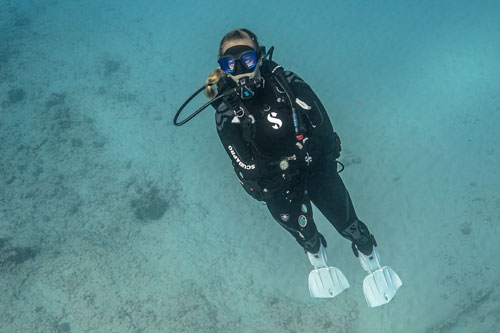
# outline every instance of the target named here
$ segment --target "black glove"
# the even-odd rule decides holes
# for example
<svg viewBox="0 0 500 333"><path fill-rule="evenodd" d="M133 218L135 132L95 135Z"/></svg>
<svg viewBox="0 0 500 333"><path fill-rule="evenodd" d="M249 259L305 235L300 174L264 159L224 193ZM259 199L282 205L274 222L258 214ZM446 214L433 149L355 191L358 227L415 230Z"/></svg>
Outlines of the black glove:
<svg viewBox="0 0 500 333"><path fill-rule="evenodd" d="M263 201L266 200L263 189L260 185L257 179L249 179L243 178L241 174L237 171L236 170L236 175L240 183L247 193L253 197L255 199L259 201Z"/></svg>
<svg viewBox="0 0 500 333"><path fill-rule="evenodd" d="M290 179L284 179L281 174L271 177L262 178L254 179L243 179L237 172L237 176L241 184L247 193L251 195L255 199L259 201L267 201L280 196L284 195L288 192L290 193L292 189Z"/></svg>
<svg viewBox="0 0 500 333"><path fill-rule="evenodd" d="M335 163L336 159L340 158L341 148L341 142L339 137L336 132L330 132L325 135L317 136L313 136L313 138L309 140L309 143L307 149L313 160L315 165L320 165L324 163Z"/></svg>
<svg viewBox="0 0 500 333"><path fill-rule="evenodd" d="M280 174L277 175L269 178L260 179L259 182L260 187L264 190L264 188L268 192L274 195L278 195L281 194L286 191L286 190L289 186L289 182L288 180L283 178L284 177Z"/></svg>

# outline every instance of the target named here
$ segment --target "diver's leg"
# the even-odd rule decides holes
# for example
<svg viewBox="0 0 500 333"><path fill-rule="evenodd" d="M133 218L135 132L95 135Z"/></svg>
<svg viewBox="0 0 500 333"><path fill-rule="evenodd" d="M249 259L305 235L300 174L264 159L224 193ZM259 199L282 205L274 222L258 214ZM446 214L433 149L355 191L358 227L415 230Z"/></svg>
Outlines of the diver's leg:
<svg viewBox="0 0 500 333"><path fill-rule="evenodd" d="M309 276L309 290L312 297L319 298L330 298L336 296L349 287L348 281L338 268L329 266L327 261L326 242L325 238L319 233L313 220L312 206L309 198L303 186L299 189L295 188L295 192L291 194L288 198L282 197L267 202L268 208L275 220L293 235L297 241L306 251L309 261L314 267Z"/></svg>
<svg viewBox="0 0 500 333"><path fill-rule="evenodd" d="M351 199L340 177L337 173L335 168L329 167L325 167L321 172L314 173L310 178L308 184L308 190L311 200L339 232L344 237L352 241L352 247L355 255L358 257L363 268L368 274L363 283L363 288L367 304L371 307L375 307L388 303L394 296L402 283L399 277L390 267L381 265L380 260L380 256L376 247L377 245L374 238L371 234L366 225L357 218Z"/></svg>
<svg viewBox="0 0 500 333"><path fill-rule="evenodd" d="M358 254L356 248L365 254L369 255L372 251L373 245L376 245L373 237L365 224L358 219L348 192L342 180L336 171L334 163L324 166L312 174L308 180L308 189L309 195L312 201L327 219L336 229L342 236L350 240L353 244L353 249L357 257Z"/></svg>
<svg viewBox="0 0 500 333"><path fill-rule="evenodd" d="M276 221L291 234L304 249L311 253L318 253L320 246L320 241L323 236L318 231L314 222L312 208L309 197L304 194L303 186L295 189L293 195L293 199L289 200L280 194L271 200L266 201L267 206L271 214Z"/></svg>

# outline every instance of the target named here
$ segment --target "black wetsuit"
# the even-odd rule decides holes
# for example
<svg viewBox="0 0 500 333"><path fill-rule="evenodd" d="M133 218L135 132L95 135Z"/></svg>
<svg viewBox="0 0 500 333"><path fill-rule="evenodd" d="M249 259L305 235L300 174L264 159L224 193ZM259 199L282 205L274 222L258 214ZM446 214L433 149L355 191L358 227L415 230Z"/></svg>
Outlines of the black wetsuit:
<svg viewBox="0 0 500 333"><path fill-rule="evenodd" d="M285 71L284 75L297 100L296 108L301 114L305 140L297 140L290 106L285 96L264 64L262 68L263 84L251 99L243 100L238 97L215 104L217 129L221 141L232 162L239 180L247 192L255 198L266 202L268 208L274 219L295 237L299 244L310 253L318 253L321 240L326 247L324 237L319 233L313 219L311 200L341 235L350 240L365 254L370 255L374 241L365 224L358 220L349 195L337 171L336 159L340 152L340 142L334 133L333 128L327 113L319 99L308 85L294 73ZM230 78L224 78L219 85L219 94L235 85ZM281 169L288 164L286 170Z"/></svg>

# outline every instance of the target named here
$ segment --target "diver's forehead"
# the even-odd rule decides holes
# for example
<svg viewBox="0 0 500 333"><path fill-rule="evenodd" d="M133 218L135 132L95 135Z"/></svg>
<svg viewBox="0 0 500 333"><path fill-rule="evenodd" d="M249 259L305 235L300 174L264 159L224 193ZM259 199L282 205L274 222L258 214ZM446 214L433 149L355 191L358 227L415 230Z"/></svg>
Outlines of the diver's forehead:
<svg viewBox="0 0 500 333"><path fill-rule="evenodd" d="M248 46L252 48L254 47L254 43L249 39L235 39L237 40L232 40L224 44L223 48L222 49L222 54L223 54L230 48L235 46L242 45Z"/></svg>

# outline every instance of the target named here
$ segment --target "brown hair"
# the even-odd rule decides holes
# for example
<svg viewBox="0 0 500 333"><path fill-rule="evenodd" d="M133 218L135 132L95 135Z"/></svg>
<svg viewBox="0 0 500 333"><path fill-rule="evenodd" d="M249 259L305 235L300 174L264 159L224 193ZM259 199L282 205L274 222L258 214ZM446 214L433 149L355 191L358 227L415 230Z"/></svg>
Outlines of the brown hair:
<svg viewBox="0 0 500 333"><path fill-rule="evenodd" d="M218 55L218 57L222 56L222 51L224 47L228 42L240 39L250 39L254 44L255 51L258 50L259 46L258 42L257 37L253 32L247 29L243 28L239 28L231 31L226 34L221 40ZM217 68L207 77L206 82L205 95L209 98L215 97L216 93L215 89L211 86L217 84L224 74L224 72L221 68Z"/></svg>

